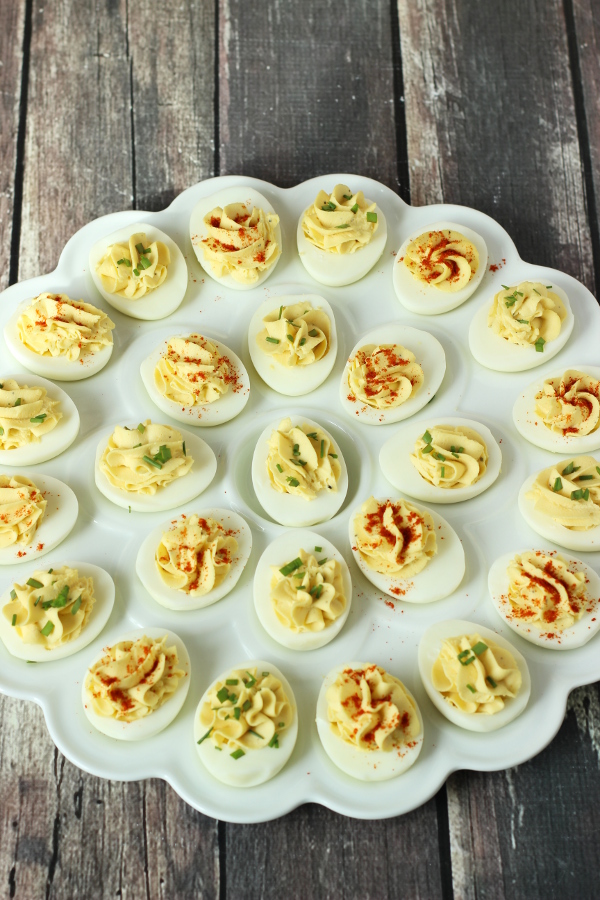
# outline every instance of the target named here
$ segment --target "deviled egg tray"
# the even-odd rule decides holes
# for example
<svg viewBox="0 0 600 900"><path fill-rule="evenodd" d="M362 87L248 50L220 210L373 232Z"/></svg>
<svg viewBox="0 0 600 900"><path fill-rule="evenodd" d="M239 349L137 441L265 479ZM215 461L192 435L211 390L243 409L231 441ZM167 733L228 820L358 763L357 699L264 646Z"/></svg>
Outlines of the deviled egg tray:
<svg viewBox="0 0 600 900"><path fill-rule="evenodd" d="M61 752L84 771L110 779L164 778L191 806L217 819L254 823L278 817L305 802L317 802L349 817L378 818L402 814L428 801L455 769L500 770L530 759L551 741L563 721L568 693L576 687L600 679L598 636L576 649L557 652L522 639L499 617L488 591L488 571L498 557L528 548L562 549L535 534L520 513L516 498L525 479L558 458L524 439L514 427L512 411L519 394L535 379L571 367L599 364L600 308L587 288L565 273L522 261L509 235L492 219L475 210L446 204L412 209L384 185L359 176L339 174L316 178L287 190L250 178L229 176L207 180L186 190L163 212L122 211L89 223L69 240L53 273L16 284L3 293L0 304L0 334L20 303L47 291L85 300L104 310L115 323L113 354L105 368L88 379L58 383L76 405L81 421L78 438L61 455L35 466L0 468L0 473L57 477L74 491L80 507L71 535L44 557L43 568L76 560L104 568L117 587L114 607L100 635L73 656L33 665L11 655L0 641L0 691L41 705L50 735ZM310 529L335 546L349 565L353 587L350 613L341 631L327 645L306 652L288 649L271 639L258 620L253 601L253 579L259 558L272 541L291 530L268 518L253 488L252 463L256 442L267 426L290 416L306 417L330 432L346 463L349 489L337 514ZM426 505L448 522L460 539L467 566L463 580L451 595L431 603L411 603L378 591L357 566L349 541L349 519L366 499L401 496L380 470L381 446L404 430L459 417L487 426L501 449L500 476L482 493L460 503ZM240 358L251 376L248 403L238 417L212 428L184 425L211 447L217 459L217 473L208 487L192 501L168 512L130 509L112 504L95 486L94 468L97 443L116 423L159 422L183 427L155 406L141 380L140 365L158 345L172 335L195 332L221 342ZM219 674L245 660L266 660L286 675L297 702L298 738L290 760L273 779L252 788L231 787L214 779L200 761L194 735L197 702ZM389 781L363 782L344 774L327 756L319 740L315 719L318 693L328 671L351 660L373 662L400 679L416 699L423 719L424 739L421 755L410 769ZM465 730L444 718L429 699L419 675L417 651L421 635L437 622L450 619L471 621L504 637L525 657L531 678L531 695L523 713L499 730L483 734ZM191 666L189 688L182 710L161 733L136 741L115 740L94 729L84 714L81 692L88 665L120 637L140 628L152 634L176 633L187 649ZM250 558L233 590L213 605L193 610L167 609L153 600L136 573L138 550L150 533L167 520L216 508L233 510L248 523L253 541ZM384 341L388 326L417 328L435 337L445 352L446 367L441 384L429 403L403 422L366 424L340 401L340 385L347 360L356 342L378 328ZM283 252L270 278L251 290L232 290L209 277L199 265L190 240L190 215L203 198L231 189L260 191L280 217ZM303 293L324 298L334 311L338 355L326 381L306 395L285 396L272 390L257 374L249 355L248 332L252 316L264 301ZM188 285L182 305L166 318L145 322L125 315L109 306L91 281L88 259L92 246L107 235L139 222L163 231L180 247L187 265ZM532 371L506 372L489 370L476 361L469 347L470 322L504 284L513 285L525 280L555 285L569 297L574 327L561 351ZM329 192L340 182L364 193L385 215L388 236L381 258L364 278L344 287L327 287L311 278L298 256L296 233L299 218L322 188ZM456 308L438 315L418 315L399 302L392 283L397 251L408 238L436 222L451 222L484 238L488 254L483 277L471 297ZM0 568L0 594L41 564L28 559ZM1 372L40 381L16 361L1 337ZM598 572L599 551L578 554Z"/></svg>

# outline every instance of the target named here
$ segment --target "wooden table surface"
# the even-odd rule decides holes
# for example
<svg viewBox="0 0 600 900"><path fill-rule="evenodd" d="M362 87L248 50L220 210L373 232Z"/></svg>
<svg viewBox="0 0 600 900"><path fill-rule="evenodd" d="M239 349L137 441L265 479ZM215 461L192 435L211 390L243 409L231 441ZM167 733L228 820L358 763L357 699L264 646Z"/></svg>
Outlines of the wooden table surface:
<svg viewBox="0 0 600 900"><path fill-rule="evenodd" d="M509 231L524 259L564 270L595 291L600 282L600 238L597 195L600 188L600 4L594 0L315 0L161 0L0 0L0 287L52 270L67 239L89 219L124 208L161 209L190 184L214 175L241 173L288 186L326 171L356 172L382 181L415 206L443 201L468 205L492 215ZM216 822L189 808L164 782L112 783L83 774L55 749L36 705L0 697L0 897L5 898L220 898L462 898L598 897L600 810L600 705L597 685L573 692L565 722L553 743L529 763L500 773L456 773L429 803L405 817L369 822L350 820L310 804L275 822L249 827Z"/></svg>

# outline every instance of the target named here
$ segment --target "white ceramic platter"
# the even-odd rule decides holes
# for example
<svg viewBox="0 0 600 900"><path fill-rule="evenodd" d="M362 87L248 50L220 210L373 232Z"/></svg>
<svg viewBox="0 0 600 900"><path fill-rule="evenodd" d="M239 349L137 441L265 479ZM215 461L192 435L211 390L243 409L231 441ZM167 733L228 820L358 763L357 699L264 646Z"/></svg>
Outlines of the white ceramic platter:
<svg viewBox="0 0 600 900"><path fill-rule="evenodd" d="M80 436L67 451L35 469L68 483L77 495L80 510L77 526L51 558L86 560L111 572L116 586L116 603L104 629L84 651L45 667L42 680L37 666L12 658L0 644L0 691L37 702L43 709L50 734L61 751L84 770L106 778L130 780L161 776L194 808L224 821L255 822L279 816L305 802L318 802L345 815L374 819L407 812L428 800L454 769L502 770L535 756L554 737L562 722L569 690L600 678L599 637L567 653L553 653L524 640L500 620L487 593L487 570L498 556L540 543L516 507L518 492L525 479L551 462L552 455L520 438L512 423L512 405L532 380L531 372L499 373L477 364L468 348L468 330L475 309L488 304L500 286L530 279L560 286L569 296L575 326L567 344L552 361L552 369L593 358L600 343L600 310L591 294L572 277L521 261L507 232L482 213L450 205L411 209L384 185L351 174L334 174L284 190L256 180L230 176L206 181L185 191L163 212L122 211L90 223L68 241L55 272L10 287L0 301L0 333L19 303L45 290L66 291L71 297L87 297L89 248L105 235L141 221L168 233L182 250L189 270L188 292L178 310L160 323L136 321L97 301L116 323L113 354L107 366L92 378L67 385L81 417ZM348 535L350 513L369 497L395 495L377 465L380 449L404 424L372 427L345 413L338 397L344 365L353 347L370 331L391 321L431 333L444 346L447 373L426 411L433 421L452 416L486 423L499 440L503 468L493 488L466 502L444 507L443 514L462 542L467 567L462 583L450 597L423 605L394 600L372 586L353 560ZM200 497L173 511L172 518L195 509L230 508L244 517L253 534L252 556L232 592L210 607L186 612L166 609L153 601L135 573L135 560L142 541L168 517L164 512L130 512L104 499L93 482L95 445L116 421L173 421L157 412L142 383L138 366L169 330L182 334L191 325L235 351L250 372L251 388L247 406L237 418L210 429L189 428L202 436L218 458L216 476ZM312 529L336 546L348 563L353 583L352 607L342 631L326 646L300 653L276 644L259 624L251 597L255 565L268 545L287 530L266 517L252 488L251 465L256 440L267 425L293 412L316 421L329 431L341 450L348 470L348 493L336 516ZM194 714L202 694L220 673L244 660L262 659L278 667L290 682L298 702L299 737L289 762L272 780L249 790L234 789L207 777L193 742ZM417 762L398 778L379 784L352 781L331 762L319 742L315 720L317 699L324 675L353 658L380 664L402 680L415 697L423 717L425 741ZM531 698L523 714L493 734L472 734L451 724L431 703L418 676L417 648L423 632L437 621L450 618L470 620L507 638L525 657L532 678ZM88 663L122 635L140 628L163 628L178 633L189 652L192 672L188 696L177 718L161 733L140 742L115 741L97 732L84 717L80 687ZM309 395L291 400L272 390L253 372L246 338L254 311L287 284L301 287L308 294L325 294L335 316L339 351L331 375ZM242 293L208 277L198 263L189 238L188 222L196 204L221 190L246 186L264 195L280 217L284 252L266 283ZM340 182L360 188L384 213L389 231L383 255L364 279L343 288L324 288L312 280L296 253L297 221L321 188ZM490 257L481 283L468 302L440 316L418 316L399 305L393 286L394 253L406 237L437 221L459 222L483 237ZM10 355L0 336L0 357L11 372L32 378ZM132 359L130 344L139 338L149 341L147 352ZM15 581L24 576L28 562L2 570ZM586 563L598 572L600 552L586 553Z"/></svg>

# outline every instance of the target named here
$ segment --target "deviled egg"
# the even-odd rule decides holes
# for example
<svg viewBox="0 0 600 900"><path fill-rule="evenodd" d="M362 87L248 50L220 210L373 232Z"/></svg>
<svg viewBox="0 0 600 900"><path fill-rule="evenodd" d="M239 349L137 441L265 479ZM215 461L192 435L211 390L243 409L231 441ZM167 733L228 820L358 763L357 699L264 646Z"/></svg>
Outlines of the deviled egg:
<svg viewBox="0 0 600 900"><path fill-rule="evenodd" d="M444 519L431 509L416 507L404 499L376 499L371 497L350 515L349 526L350 544L355 561L366 578L379 590L393 598L411 603L429 603L445 598L454 592L462 581L465 571L465 556L461 541L456 533Z"/></svg>
<svg viewBox="0 0 600 900"><path fill-rule="evenodd" d="M222 189L215 194L200 200L193 209L190 220L190 235L193 248L200 264L208 275L222 285L238 290L248 290L256 287L271 275L282 253L282 238L279 218L268 200L252 187L231 187Z"/></svg>
<svg viewBox="0 0 600 900"><path fill-rule="evenodd" d="M300 415L293 415L274 422L267 426L258 439L252 462L252 480L257 499L267 514L280 524L290 527L307 527L332 518L343 504L348 488L348 474L342 454L329 432L312 420Z"/></svg>
<svg viewBox="0 0 600 900"><path fill-rule="evenodd" d="M12 656L32 662L49 662L75 654L94 640L103 630L113 609L115 590L112 578L104 569L86 562L71 562L32 571L26 581L11 584L0 598L0 638Z"/></svg>
<svg viewBox="0 0 600 900"><path fill-rule="evenodd" d="M600 602L600 576L581 560L548 550L525 550L515 553L505 554L492 564L488 578L489 592L496 610L513 631L532 643L551 649L570 649L580 647L589 641L600 629L598 606Z"/></svg>
<svg viewBox="0 0 600 900"><path fill-rule="evenodd" d="M0 379L0 467L9 466L21 467L39 464L57 456L69 447L78 435L80 424L79 413L73 401L60 387L36 375L34 379L20 375L3 375Z"/></svg>
<svg viewBox="0 0 600 900"><path fill-rule="evenodd" d="M513 408L513 418L516 428L523 437L535 445L555 453L567 453L575 449L578 453L587 453L600 448L600 367L590 366L577 367L557 370L530 384L519 396Z"/></svg>
<svg viewBox="0 0 600 900"><path fill-rule="evenodd" d="M465 302L477 289L486 271L488 255L486 243L480 235L465 226L451 222L441 221L415 231L402 244L396 256L393 271L394 289L399 300L409 311L423 315L437 315L453 309Z"/></svg>
<svg viewBox="0 0 600 900"><path fill-rule="evenodd" d="M65 294L43 293L36 298L22 302L5 325L4 336L8 348L18 362L35 374L60 381L77 381L92 376L106 366L112 354L114 324L103 311L82 300L73 300Z"/></svg>
<svg viewBox="0 0 600 900"><path fill-rule="evenodd" d="M559 286L547 285L538 281L523 281L516 285L504 286L493 298L491 304L487 301L481 306L473 318L469 330L469 347L474 358L482 365L490 369L503 372L523 371L543 364L556 355L565 345L573 330L574 319L567 294Z"/></svg>
<svg viewBox="0 0 600 900"><path fill-rule="evenodd" d="M103 649L101 653L89 666L82 685L82 700L85 714L90 723L104 735L118 740L135 741L152 737L166 728L175 718L184 704L189 688L191 667L189 655L181 638L173 632L157 628L145 628L129 633Z"/></svg>
<svg viewBox="0 0 600 900"><path fill-rule="evenodd" d="M297 242L300 259L308 273L317 281L328 286L343 286L356 282L367 274L377 262L383 253L387 238L387 228L385 216L375 202L365 199L363 192L354 190L343 184L337 184L331 194L321 189L315 200L300 216L297 229Z"/></svg>
<svg viewBox="0 0 600 900"><path fill-rule="evenodd" d="M27 476L17 474L5 475L0 474L0 565L12 565L44 555L59 545L72 531L78 516L78 503L76 495L67 485L55 478L29 472Z"/></svg>
<svg viewBox="0 0 600 900"><path fill-rule="evenodd" d="M250 322L248 333L248 348L255 369L264 382L277 392L290 396L304 395L316 389L329 375L334 365L337 353L337 335L333 311L329 303L321 296L304 292L272 296L258 307Z"/></svg>
<svg viewBox="0 0 600 900"><path fill-rule="evenodd" d="M140 373L145 387L151 399L162 412L181 422L197 426L213 426L225 423L241 413L249 399L250 383L246 368L234 352L216 339L193 333L170 336L159 344L141 364Z"/></svg>
<svg viewBox="0 0 600 900"><path fill-rule="evenodd" d="M531 693L531 680L526 660L518 650L496 632L472 622L461 620L448 620L434 623L424 633L419 644L418 661L420 676L428 696L436 707L449 721L467 730L479 733L497 731L518 717L526 707Z"/></svg>
<svg viewBox="0 0 600 900"><path fill-rule="evenodd" d="M316 721L319 737L325 751L333 763L346 774L361 781L385 781L400 775L415 763L422 749L424 736L422 717L414 696L398 678L373 663L352 662L335 667L325 677L317 699Z"/></svg>
<svg viewBox="0 0 600 900"><path fill-rule="evenodd" d="M181 514L175 519L162 523L146 537L137 554L136 571L143 585L157 603L171 610L193 610L206 607L225 597L236 585L250 556L252 545L252 535L249 527L243 518L230 510L210 508L195 513Z"/></svg>
<svg viewBox="0 0 600 900"><path fill-rule="evenodd" d="M200 759L210 774L220 781L236 787L249 787L263 783L275 776L287 763L295 746L298 730L298 717L296 701L290 684L278 668L267 662L251 660L232 667L218 677L205 692L198 705L194 720L194 738Z"/></svg>
<svg viewBox="0 0 600 900"><path fill-rule="evenodd" d="M152 422L148 418L136 426L118 425L103 435L97 447L95 459L95 483L102 494L118 506L138 512L162 511L182 505L202 493L213 480L217 468L216 457L208 444L191 432Z"/></svg>
<svg viewBox="0 0 600 900"><path fill-rule="evenodd" d="M152 225L136 223L118 230L96 242L90 250L89 263L90 274L97 289L104 299L117 310L133 318L147 320L161 319L173 313L183 301L188 286L188 270L181 250L169 236Z"/></svg>
<svg viewBox="0 0 600 900"><path fill-rule="evenodd" d="M441 419L429 419L408 423L382 446L379 459L383 474L397 490L423 501L437 503L455 503L471 499L489 488L496 480L500 472L502 458L500 448L490 430L479 422L457 417L446 417Z"/></svg>
<svg viewBox="0 0 600 900"><path fill-rule="evenodd" d="M310 650L323 646L333 640L344 626L351 608L352 594L352 582L347 564L335 546L316 532L296 530L282 535L267 547L257 564L254 580L254 605L260 622L269 635L280 644L293 650Z"/></svg>
<svg viewBox="0 0 600 900"><path fill-rule="evenodd" d="M592 551L600 549L600 460L590 456L577 456L552 465L527 478L520 490L518 498L519 509L528 525L542 537L563 547L579 551Z"/></svg>
<svg viewBox="0 0 600 900"><path fill-rule="evenodd" d="M390 323L367 333L352 350L343 373L340 388L340 399L344 410L364 424L377 425L388 424L404 420L419 411L434 397L442 382L446 368L445 352L439 341L429 333L407 326Z"/></svg>

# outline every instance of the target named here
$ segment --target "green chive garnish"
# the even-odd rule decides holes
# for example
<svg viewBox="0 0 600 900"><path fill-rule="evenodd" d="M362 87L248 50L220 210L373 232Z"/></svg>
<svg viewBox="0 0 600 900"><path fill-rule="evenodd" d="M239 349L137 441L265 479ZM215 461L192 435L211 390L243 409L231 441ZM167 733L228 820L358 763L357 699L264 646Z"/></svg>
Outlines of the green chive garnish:
<svg viewBox="0 0 600 900"><path fill-rule="evenodd" d="M345 229L350 227L349 224L344 223L342 224L334 226L338 229Z"/></svg>
<svg viewBox="0 0 600 900"><path fill-rule="evenodd" d="M17 619L17 615L15 612L12 617L12 620L11 625L14 627L16 624Z"/></svg>
<svg viewBox="0 0 600 900"><path fill-rule="evenodd" d="M227 679L225 683L227 685L236 685L239 683L239 679Z"/></svg>
<svg viewBox="0 0 600 900"><path fill-rule="evenodd" d="M434 458L441 461L445 461L446 457L442 454L438 452L434 452L433 455Z"/></svg>
<svg viewBox="0 0 600 900"><path fill-rule="evenodd" d="M160 469L162 468L162 463L144 454L143 459L144 461L153 466Z"/></svg>
<svg viewBox="0 0 600 900"><path fill-rule="evenodd" d="M271 673L267 671L263 671L262 673L262 677L268 677L270 674Z"/></svg>
<svg viewBox="0 0 600 900"><path fill-rule="evenodd" d="M280 343L280 339L275 338L268 336L267 338L266 336L266 341L271 343L278 344Z"/></svg>
<svg viewBox="0 0 600 900"><path fill-rule="evenodd" d="M325 454L324 448L325 446L325 440L323 439L321 439L320 446L320 457L323 458Z"/></svg>
<svg viewBox="0 0 600 900"><path fill-rule="evenodd" d="M286 481L291 485L289 486L295 487L299 486L299 482L297 479L290 476L287 476Z"/></svg>
<svg viewBox="0 0 600 900"><path fill-rule="evenodd" d="M246 687L249 688L253 687L256 683L256 678L253 677L247 670L246 673L249 677L249 681L245 682Z"/></svg>
<svg viewBox="0 0 600 900"><path fill-rule="evenodd" d="M39 424L43 423L43 422L47 416L47 414L41 414L30 419L30 423L35 424Z"/></svg>
<svg viewBox="0 0 600 900"><path fill-rule="evenodd" d="M328 456L333 457L331 458L337 459L338 457L338 455L333 453L329 453Z"/></svg>
<svg viewBox="0 0 600 900"><path fill-rule="evenodd" d="M22 403L22 399L20 398L18 398L15 402L14 406L17 407L21 405Z"/></svg>
<svg viewBox="0 0 600 900"><path fill-rule="evenodd" d="M422 437L423 441L427 444L430 444L432 441L432 436L428 430L426 430Z"/></svg>
<svg viewBox="0 0 600 900"><path fill-rule="evenodd" d="M421 451L423 454L427 454L433 452L433 448L431 444L427 444Z"/></svg>
<svg viewBox="0 0 600 900"><path fill-rule="evenodd" d="M140 272L138 268L134 268L133 270L133 274L136 276L139 276L140 274Z"/></svg>
<svg viewBox="0 0 600 900"><path fill-rule="evenodd" d="M562 471L563 475L567 476L580 469L581 468L580 466L576 467L575 468L574 464L572 460Z"/></svg>
<svg viewBox="0 0 600 900"><path fill-rule="evenodd" d="M280 464L276 464L277 471L278 470L281 474L283 471L283 469L281 465Z"/></svg>
<svg viewBox="0 0 600 900"><path fill-rule="evenodd" d="M543 352L543 348L546 341L541 337L536 340L535 344L535 348L537 352Z"/></svg>
<svg viewBox="0 0 600 900"><path fill-rule="evenodd" d="M552 285L546 285L546 289L552 289Z"/></svg>
<svg viewBox="0 0 600 900"><path fill-rule="evenodd" d="M318 546L314 546L316 547L314 548L316 552L322 552L322 547Z"/></svg>
<svg viewBox="0 0 600 900"><path fill-rule="evenodd" d="M263 740L264 740L264 737L257 732L251 729L248 729L248 733L253 735Z"/></svg>
<svg viewBox="0 0 600 900"><path fill-rule="evenodd" d="M488 645L481 641L478 641L472 648L472 652L478 656L486 650L488 649Z"/></svg>
<svg viewBox="0 0 600 900"><path fill-rule="evenodd" d="M248 711L252 705L252 703L249 699L244 702L244 703L242 707L242 710L244 713Z"/></svg>
<svg viewBox="0 0 600 900"><path fill-rule="evenodd" d="M575 480L592 480L594 477L594 475L591 474L587 475L577 476Z"/></svg>
<svg viewBox="0 0 600 900"><path fill-rule="evenodd" d="M291 342L295 341L294 340L294 336L290 334L286 334L287 339Z"/></svg>
<svg viewBox="0 0 600 900"><path fill-rule="evenodd" d="M288 576L302 565L302 560L298 557L283 567L279 570L282 575Z"/></svg>
<svg viewBox="0 0 600 900"><path fill-rule="evenodd" d="M443 465L441 468L441 477L444 478L445 476L445 468Z"/></svg>
<svg viewBox="0 0 600 900"><path fill-rule="evenodd" d="M236 706L233 711L234 713L234 718L239 721L241 713L241 709L240 708Z"/></svg>
<svg viewBox="0 0 600 900"><path fill-rule="evenodd" d="M279 743L278 736L277 732L276 732L271 739L268 745L268 746L272 748L279 749Z"/></svg>
<svg viewBox="0 0 600 900"><path fill-rule="evenodd" d="M472 694L476 693L476 689L475 688L472 684L468 683L466 686Z"/></svg>
<svg viewBox="0 0 600 900"><path fill-rule="evenodd" d="M186 456L186 443L187 442L183 441L182 447L183 453L183 455Z"/></svg>
<svg viewBox="0 0 600 900"><path fill-rule="evenodd" d="M220 703L224 703L228 699L229 695L229 691L226 687L222 687L217 693L217 698Z"/></svg>
<svg viewBox="0 0 600 900"><path fill-rule="evenodd" d="M355 203L351 209L351 210L355 215L358 211L359 207L357 203Z"/></svg>
<svg viewBox="0 0 600 900"><path fill-rule="evenodd" d="M318 565L320 566L327 562L327 558L325 558L319 561L318 560Z"/></svg>
<svg viewBox="0 0 600 900"><path fill-rule="evenodd" d="M494 679L490 676L486 676L486 680L488 683L492 688L496 688L497 684Z"/></svg>
<svg viewBox="0 0 600 900"><path fill-rule="evenodd" d="M130 268L132 264L131 261L125 258L121 258L121 259L117 261L117 265L125 265Z"/></svg>
<svg viewBox="0 0 600 900"><path fill-rule="evenodd" d="M46 637L50 635L54 629L54 624L52 621L48 621L45 626L41 630L41 634Z"/></svg>
<svg viewBox="0 0 600 900"><path fill-rule="evenodd" d="M307 436L310 438L314 438L312 439L317 440L318 436L316 432L310 432L312 433L307 433Z"/></svg>
<svg viewBox="0 0 600 900"><path fill-rule="evenodd" d="M10 594L11 599L14 600L16 599L17 595L14 589L11 589Z"/></svg>
<svg viewBox="0 0 600 900"><path fill-rule="evenodd" d="M245 753L241 748L238 748L238 749L231 753L230 755L233 759L237 760L246 754Z"/></svg>
<svg viewBox="0 0 600 900"><path fill-rule="evenodd" d="M80 608L82 601L82 597L80 594L80 596L75 602L72 607L71 612L72 615L76 615Z"/></svg>
<svg viewBox="0 0 600 900"><path fill-rule="evenodd" d="M206 740L210 735L213 729L212 725L211 727L197 742L198 745L202 744L204 740Z"/></svg>
<svg viewBox="0 0 600 900"><path fill-rule="evenodd" d="M318 336L318 332L316 329L312 329L312 330L308 332L309 336L312 337L316 337Z"/></svg>
<svg viewBox="0 0 600 900"><path fill-rule="evenodd" d="M562 486L562 481L560 477L557 477L554 482L553 489L556 493L562 490L563 484Z"/></svg>
<svg viewBox="0 0 600 900"><path fill-rule="evenodd" d="M368 222L375 223L377 222L377 213L373 212L367 212L366 217Z"/></svg>
<svg viewBox="0 0 600 900"><path fill-rule="evenodd" d="M43 584L32 577L27 581L27 585L34 588L43 588Z"/></svg>
<svg viewBox="0 0 600 900"><path fill-rule="evenodd" d="M336 204L331 201L328 201L321 207L323 211L334 211L336 208Z"/></svg>
<svg viewBox="0 0 600 900"><path fill-rule="evenodd" d="M348 200L352 199L352 195L345 195L345 194L343 195L344 199Z"/></svg>
<svg viewBox="0 0 600 900"><path fill-rule="evenodd" d="M143 434L144 433L146 429L144 424L143 423L139 423L137 427L137 430L141 433Z"/></svg>
<svg viewBox="0 0 600 900"><path fill-rule="evenodd" d="M584 490L579 488L578 490L572 491L570 496L572 500L577 501L582 499L586 500L589 499L589 489Z"/></svg>

